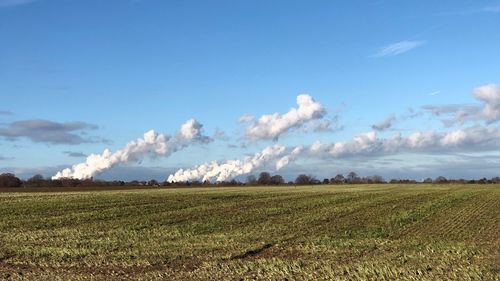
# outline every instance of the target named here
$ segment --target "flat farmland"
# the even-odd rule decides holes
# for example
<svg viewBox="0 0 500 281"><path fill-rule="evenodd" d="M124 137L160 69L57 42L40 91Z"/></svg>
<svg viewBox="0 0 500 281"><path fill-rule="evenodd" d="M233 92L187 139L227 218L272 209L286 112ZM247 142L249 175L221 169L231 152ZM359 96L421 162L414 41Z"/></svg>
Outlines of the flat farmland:
<svg viewBox="0 0 500 281"><path fill-rule="evenodd" d="M392 185L367 185L204 188L154 189L50 192L0 192L0 279L13 280L238 280L326 280L500 280L500 185Z"/></svg>

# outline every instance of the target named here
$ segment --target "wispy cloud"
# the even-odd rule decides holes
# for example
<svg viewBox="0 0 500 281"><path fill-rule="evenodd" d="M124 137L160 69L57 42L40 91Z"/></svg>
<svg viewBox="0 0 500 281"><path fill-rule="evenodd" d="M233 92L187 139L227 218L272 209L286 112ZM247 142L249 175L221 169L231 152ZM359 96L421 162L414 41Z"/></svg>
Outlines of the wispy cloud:
<svg viewBox="0 0 500 281"><path fill-rule="evenodd" d="M439 94L441 92L439 91L435 91L428 94L430 96L434 96Z"/></svg>
<svg viewBox="0 0 500 281"><path fill-rule="evenodd" d="M0 8L2 7L6 7L17 6L31 3L39 0L0 0Z"/></svg>
<svg viewBox="0 0 500 281"><path fill-rule="evenodd" d="M80 158L83 157L87 157L87 155L83 153L79 152L69 151L64 151L63 153L70 157Z"/></svg>
<svg viewBox="0 0 500 281"><path fill-rule="evenodd" d="M4 111L0 110L0 115L12 115L13 113L9 111Z"/></svg>
<svg viewBox="0 0 500 281"><path fill-rule="evenodd" d="M475 88L473 91L473 97L482 104L460 104L438 105L426 105L422 107L423 110L436 116L451 116L451 118L442 120L445 126L451 126L458 123L461 124L470 121L484 120L488 123L493 123L500 120L500 85L492 84L488 84Z"/></svg>
<svg viewBox="0 0 500 281"><path fill-rule="evenodd" d="M31 119L27 120L22 120L13 122L4 126L0 126L0 136L8 139L9 140L15 140L21 138L27 138L35 142L41 142L55 144L76 144L96 142L96 140L83 137L80 132L97 129L96 125L83 122L74 122L60 123L48 120L38 119Z"/></svg>
<svg viewBox="0 0 500 281"><path fill-rule="evenodd" d="M401 42L394 43L381 48L377 53L372 56L376 57L383 57L399 55L421 46L425 44L425 41L399 41Z"/></svg>
<svg viewBox="0 0 500 281"><path fill-rule="evenodd" d="M255 116L254 116L250 114L246 114L242 115L239 119L238 122L244 123L245 122L250 122L255 120Z"/></svg>
<svg viewBox="0 0 500 281"><path fill-rule="evenodd" d="M390 128L395 120L396 119L395 114L390 114L383 120L377 123L372 125L372 129L379 131L382 131Z"/></svg>

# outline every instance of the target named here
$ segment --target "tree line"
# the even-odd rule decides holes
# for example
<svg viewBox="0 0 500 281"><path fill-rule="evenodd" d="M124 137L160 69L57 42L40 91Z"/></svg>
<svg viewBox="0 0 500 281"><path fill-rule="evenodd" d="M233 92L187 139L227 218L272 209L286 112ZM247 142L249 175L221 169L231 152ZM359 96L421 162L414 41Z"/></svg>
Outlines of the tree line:
<svg viewBox="0 0 500 281"><path fill-rule="evenodd" d="M0 188L17 188L21 187L32 188L82 187L140 186L148 186L157 187L164 186L168 187L209 186L272 186L289 185L293 186L298 185L343 184L377 184L396 183L400 184L431 183L443 184L446 183L470 183L489 184L500 183L500 177L496 177L489 179L484 178L476 180L454 179L450 179L440 176L434 179L429 178L419 181L408 179L393 179L386 181L383 177L378 175L363 177L354 172L350 172L346 176L339 174L334 177L320 180L311 175L303 174L298 175L295 180L286 182L281 175L272 175L268 172L262 172L258 176L252 175L248 176L244 182L235 180L213 183L206 181L204 182L198 181L171 183L166 181L160 182L153 179L148 181L109 181L89 179L83 180L69 178L65 178L53 180L49 178L44 178L42 175L38 174L26 180L22 180L11 173L0 174Z"/></svg>

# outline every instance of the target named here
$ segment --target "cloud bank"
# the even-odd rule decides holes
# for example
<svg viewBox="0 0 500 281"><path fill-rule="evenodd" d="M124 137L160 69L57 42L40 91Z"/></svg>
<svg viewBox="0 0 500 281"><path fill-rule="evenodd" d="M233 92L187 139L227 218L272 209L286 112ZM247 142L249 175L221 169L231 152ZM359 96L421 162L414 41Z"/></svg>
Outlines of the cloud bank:
<svg viewBox="0 0 500 281"><path fill-rule="evenodd" d="M445 133L441 133L430 131L413 133L406 137L404 137L399 134L391 138L378 138L376 132L370 132L359 135L350 140L332 143L325 143L317 142L310 146L309 151L310 155L323 158L373 157L374 156L389 155L403 152L418 153L444 153L458 151L480 151L491 150L500 148L500 128L477 125Z"/></svg>

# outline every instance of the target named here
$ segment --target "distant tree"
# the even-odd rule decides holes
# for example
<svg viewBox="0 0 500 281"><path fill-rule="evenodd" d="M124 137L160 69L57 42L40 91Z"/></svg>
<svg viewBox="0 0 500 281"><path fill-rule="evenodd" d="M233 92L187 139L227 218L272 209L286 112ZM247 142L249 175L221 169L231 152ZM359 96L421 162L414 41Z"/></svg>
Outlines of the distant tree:
<svg viewBox="0 0 500 281"><path fill-rule="evenodd" d="M257 178L253 175L249 175L248 177L247 175L246 182L249 185L256 185L258 183Z"/></svg>
<svg viewBox="0 0 500 281"><path fill-rule="evenodd" d="M79 186L84 187L103 186L111 185L115 186L119 186L123 184L126 184L122 181L105 182L95 181L94 183L94 180L90 178L88 179L81 180Z"/></svg>
<svg viewBox="0 0 500 281"><path fill-rule="evenodd" d="M448 181L445 177L441 176L437 177L434 181L434 183L448 183Z"/></svg>
<svg viewBox="0 0 500 281"><path fill-rule="evenodd" d="M22 181L13 174L11 173L5 173L0 175L0 187L21 187L22 185Z"/></svg>
<svg viewBox="0 0 500 281"><path fill-rule="evenodd" d="M201 181L197 180L193 180L191 181L187 181L185 182L186 186L201 186L202 182L201 184ZM146 185L149 183L146 183L142 185Z"/></svg>
<svg viewBox="0 0 500 281"><path fill-rule="evenodd" d="M152 180L148 181L147 185L150 186L159 186L158 180L157 182L155 179L150 179ZM200 184L201 186L201 183Z"/></svg>
<svg viewBox="0 0 500 281"><path fill-rule="evenodd" d="M432 178L428 178L430 177L426 178L423 182L424 183L432 183L433 182Z"/></svg>
<svg viewBox="0 0 500 281"><path fill-rule="evenodd" d="M271 182L271 175L267 172L262 172L259 174L258 183L258 184L263 185L269 185Z"/></svg>
<svg viewBox="0 0 500 281"><path fill-rule="evenodd" d="M371 177L371 182L376 183L386 183L385 179L381 176L379 175L375 175Z"/></svg>
<svg viewBox="0 0 500 281"><path fill-rule="evenodd" d="M295 184L300 185L312 184L315 179L311 176L303 174L298 175L295 181Z"/></svg>
<svg viewBox="0 0 500 281"><path fill-rule="evenodd" d="M56 180L51 180L50 182L50 186L53 187L61 187L63 186L62 183L61 179L54 179Z"/></svg>
<svg viewBox="0 0 500 281"><path fill-rule="evenodd" d="M28 178L28 182L29 180L36 181L44 180L44 178L41 174L37 174L35 175L29 179Z"/></svg>
<svg viewBox="0 0 500 281"><path fill-rule="evenodd" d="M361 179L355 172L350 172L347 176L346 181L350 183L358 183L362 180Z"/></svg>
<svg viewBox="0 0 500 281"><path fill-rule="evenodd" d="M322 183L325 184L330 184L330 180L326 178L324 178Z"/></svg>
<svg viewBox="0 0 500 281"><path fill-rule="evenodd" d="M483 179L480 179L476 182L480 184L484 184L488 183L488 180L485 178L481 178Z"/></svg>
<svg viewBox="0 0 500 281"><path fill-rule="evenodd" d="M63 188L64 187L75 187L79 186L79 185L81 181L79 179L71 178L62 178L60 180Z"/></svg>
<svg viewBox="0 0 500 281"><path fill-rule="evenodd" d="M26 182L26 186L29 187L42 187L50 185L47 183L51 181L48 180L46 181L41 174L37 174L27 180Z"/></svg>
<svg viewBox="0 0 500 281"><path fill-rule="evenodd" d="M346 179L345 178L342 174L339 174L337 175L329 181L332 183L336 184L340 184L345 183Z"/></svg>
<svg viewBox="0 0 500 281"><path fill-rule="evenodd" d="M270 181L273 186L274 185L283 185L285 183L284 178L280 175L275 175L270 178Z"/></svg>

